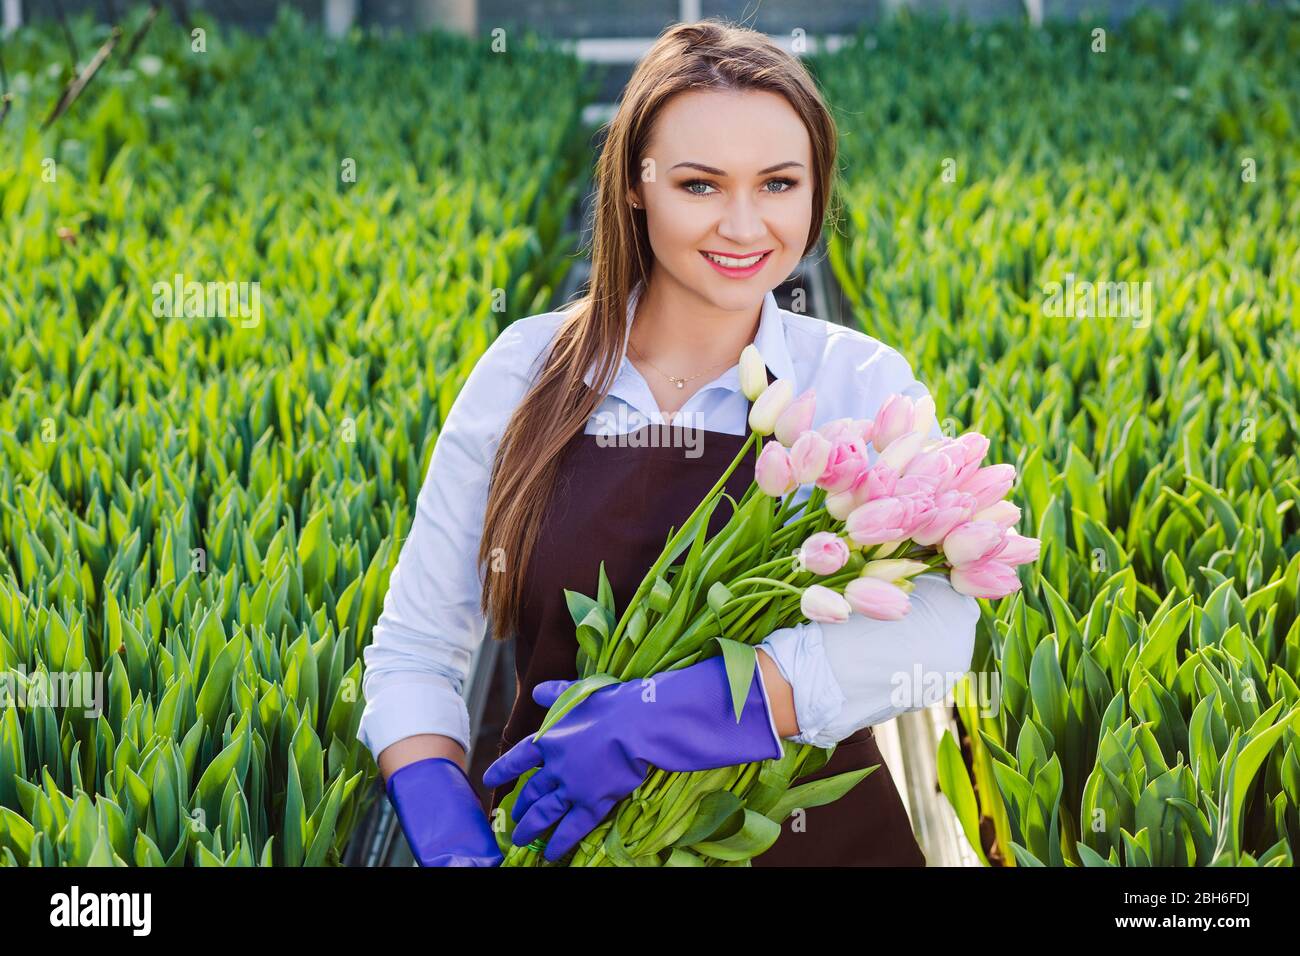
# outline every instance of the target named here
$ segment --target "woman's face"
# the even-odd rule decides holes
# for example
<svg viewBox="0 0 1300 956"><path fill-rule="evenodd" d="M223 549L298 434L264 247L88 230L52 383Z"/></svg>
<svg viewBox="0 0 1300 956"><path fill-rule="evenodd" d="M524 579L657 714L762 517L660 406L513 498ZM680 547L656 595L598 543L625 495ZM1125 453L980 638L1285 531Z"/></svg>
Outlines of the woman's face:
<svg viewBox="0 0 1300 956"><path fill-rule="evenodd" d="M800 117L783 96L765 91L709 91L679 93L660 111L642 164L638 195L633 196L645 210L649 238L656 260L655 269L724 310L746 309L790 275L800 259L809 236L813 198L811 142ZM716 263L709 254L731 257L725 263Z"/></svg>

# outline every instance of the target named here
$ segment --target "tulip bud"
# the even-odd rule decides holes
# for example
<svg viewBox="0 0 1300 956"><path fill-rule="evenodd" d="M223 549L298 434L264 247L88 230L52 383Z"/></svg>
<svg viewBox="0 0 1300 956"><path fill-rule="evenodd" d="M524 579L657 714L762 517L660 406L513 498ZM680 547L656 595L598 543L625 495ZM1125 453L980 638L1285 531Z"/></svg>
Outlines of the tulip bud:
<svg viewBox="0 0 1300 956"><path fill-rule="evenodd" d="M1016 532L1008 529L1004 534L1001 545L988 557L996 559L1000 563L1013 566L1031 563L1038 559L1041 547L1041 542L1038 538L1022 536Z"/></svg>
<svg viewBox="0 0 1300 956"><path fill-rule="evenodd" d="M912 430L928 436L936 422L935 405L932 395L926 394L914 402L913 413Z"/></svg>
<svg viewBox="0 0 1300 956"><path fill-rule="evenodd" d="M853 419L853 425L862 441L869 444L873 441L875 427L874 420L869 418Z"/></svg>
<svg viewBox="0 0 1300 956"><path fill-rule="evenodd" d="M882 559L867 562L860 571L859 577L871 577L895 583L901 580L922 573L930 568L926 563L908 559Z"/></svg>
<svg viewBox="0 0 1300 956"><path fill-rule="evenodd" d="M859 577L849 582L845 587L844 597L853 610L870 618L880 620L898 620L906 616L910 608L910 602L906 592L894 584L877 578L865 578Z"/></svg>
<svg viewBox="0 0 1300 956"><path fill-rule="evenodd" d="M1021 584L1015 569L995 560L984 560L951 569L949 576L953 588L959 593L977 598L998 599L1020 590Z"/></svg>
<svg viewBox="0 0 1300 956"><path fill-rule="evenodd" d="M1014 465L1002 463L979 468L958 486L958 490L971 494L976 498L976 510L981 510L993 504L1007 495L1014 481L1016 473Z"/></svg>
<svg viewBox="0 0 1300 956"><path fill-rule="evenodd" d="M901 473L908 464L919 452L927 437L918 432L910 432L900 436L891 442L880 454L878 460L886 461L892 468Z"/></svg>
<svg viewBox="0 0 1300 956"><path fill-rule="evenodd" d="M759 435L770 435L774 429L776 420L793 400L793 382L788 379L779 379L766 387L753 403L748 419L749 425L753 432Z"/></svg>
<svg viewBox="0 0 1300 956"><path fill-rule="evenodd" d="M994 523L986 521L970 521L959 525L949 532L943 540L941 548L948 561L955 566L973 563L987 556L1002 543L1003 529Z"/></svg>
<svg viewBox="0 0 1300 956"><path fill-rule="evenodd" d="M832 494L844 491L851 487L864 469L868 466L868 454L866 446L857 437L849 442L833 442L825 470L816 480L817 486Z"/></svg>
<svg viewBox="0 0 1300 956"><path fill-rule="evenodd" d="M815 392L809 388L784 409L775 421L774 436L782 445L788 448L792 447L800 436L811 428L815 410Z"/></svg>
<svg viewBox="0 0 1300 956"><path fill-rule="evenodd" d="M856 425L854 419L844 417L825 422L817 428L817 432L833 443L850 443L863 440L860 427Z"/></svg>
<svg viewBox="0 0 1300 956"><path fill-rule="evenodd" d="M831 442L816 431L809 430L800 435L790 448L790 456L796 479L801 484L814 482L825 472L833 446Z"/></svg>
<svg viewBox="0 0 1300 956"><path fill-rule="evenodd" d="M772 497L782 497L794 490L799 484L795 481L789 453L779 442L769 441L763 446L755 467L755 479L761 491Z"/></svg>
<svg viewBox="0 0 1300 956"><path fill-rule="evenodd" d="M992 521L1005 529L1009 528L1018 522L1021 515L1021 509L1015 504L1009 500L1003 499L979 511L973 515L973 520L987 520Z"/></svg>
<svg viewBox="0 0 1300 956"><path fill-rule="evenodd" d="M896 497L885 497L866 502L853 510L846 518L846 530L851 540L859 546L877 545L889 541L895 541L904 538L903 524L910 518L911 513L904 500Z"/></svg>
<svg viewBox="0 0 1300 956"><path fill-rule="evenodd" d="M739 362L739 374L741 390L751 402L757 399L768 385L765 362L755 345L751 343L742 350Z"/></svg>
<svg viewBox="0 0 1300 956"><path fill-rule="evenodd" d="M838 521L844 521L852 511L863 502L858 502L856 492L851 488L843 491L829 494L825 497L824 505L828 513Z"/></svg>
<svg viewBox="0 0 1300 956"><path fill-rule="evenodd" d="M798 561L802 567L816 574L827 575L837 572L849 561L850 549L839 536L829 531L813 533L803 542L798 552Z"/></svg>
<svg viewBox="0 0 1300 956"><path fill-rule="evenodd" d="M914 411L912 399L905 395L896 393L889 396L881 406L874 420L874 437L873 442L877 448L882 451L894 440L912 430Z"/></svg>
<svg viewBox="0 0 1300 956"><path fill-rule="evenodd" d="M821 623L842 623L848 620L852 612L852 608L846 599L839 593L825 586L814 584L806 588L801 597L801 613L810 620Z"/></svg>

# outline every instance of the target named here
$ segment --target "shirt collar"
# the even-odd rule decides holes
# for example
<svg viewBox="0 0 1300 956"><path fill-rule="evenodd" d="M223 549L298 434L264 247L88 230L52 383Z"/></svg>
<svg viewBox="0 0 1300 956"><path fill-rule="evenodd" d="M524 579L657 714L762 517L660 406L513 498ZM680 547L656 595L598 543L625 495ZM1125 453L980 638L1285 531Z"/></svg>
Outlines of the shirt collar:
<svg viewBox="0 0 1300 956"><path fill-rule="evenodd" d="M764 296L758 328L753 343L758 350L775 379L787 378L793 381L794 371L786 340L784 321L779 305L773 292L769 290ZM626 354L637 302L643 289L643 283L638 282L629 295L625 319L625 328L619 368L612 389L625 382L631 369ZM733 366L725 373L705 387L720 387L732 391L740 391L738 366ZM593 387L594 367L589 369L583 379L589 387Z"/></svg>

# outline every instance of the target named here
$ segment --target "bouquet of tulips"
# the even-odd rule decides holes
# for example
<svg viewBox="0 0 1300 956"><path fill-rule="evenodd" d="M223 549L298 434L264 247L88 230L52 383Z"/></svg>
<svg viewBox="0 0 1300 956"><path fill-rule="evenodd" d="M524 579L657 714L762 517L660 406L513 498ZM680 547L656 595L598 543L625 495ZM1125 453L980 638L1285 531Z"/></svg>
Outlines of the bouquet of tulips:
<svg viewBox="0 0 1300 956"><path fill-rule="evenodd" d="M933 399L891 395L872 419L840 419L812 429L816 398L812 389L795 398L790 380L768 383L763 359L752 344L741 353L741 388L751 401L750 434L735 459L680 529L676 529L623 612L618 614L602 564L595 598L565 590L576 628L578 679L551 706L537 736L593 691L613 682L636 680L722 653L738 717L754 674L756 646L775 630L805 621L842 622L855 613L882 620L898 620L908 613L912 578L927 572L944 572L958 592L982 598L999 598L1020 589L1016 566L1037 560L1040 542L1012 530L1021 512L1006 497L1016 476L1011 464L983 465L989 440L974 431L955 439L930 437L935 420ZM794 781L823 767L834 749L786 742L782 758L691 773L655 770L557 865L744 866L778 839L782 822L794 809L815 807L839 799L875 766L795 786ZM513 847L509 829L499 835L507 866L546 866L539 846ZM738 502L724 492L726 480L753 451L755 479ZM707 537L711 516L724 500L734 509L721 531ZM502 803L504 821L531 773L525 773Z"/></svg>

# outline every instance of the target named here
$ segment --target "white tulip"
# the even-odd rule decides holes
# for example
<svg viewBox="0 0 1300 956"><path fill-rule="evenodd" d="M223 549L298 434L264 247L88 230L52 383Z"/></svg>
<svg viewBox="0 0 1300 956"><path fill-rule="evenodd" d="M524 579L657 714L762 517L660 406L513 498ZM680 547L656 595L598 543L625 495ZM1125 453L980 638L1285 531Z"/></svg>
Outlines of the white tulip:
<svg viewBox="0 0 1300 956"><path fill-rule="evenodd" d="M739 362L739 374L741 390L750 401L755 401L767 387L768 383L765 363L756 346L751 343L742 350Z"/></svg>
<svg viewBox="0 0 1300 956"><path fill-rule="evenodd" d="M748 420L750 428L758 435L769 435L774 431L776 421L782 413L794 400L794 382L790 379L779 379L764 389L760 395L753 401Z"/></svg>
<svg viewBox="0 0 1300 956"><path fill-rule="evenodd" d="M928 438L930 430L936 422L935 404L932 396L928 394L914 402L914 414L912 426L912 430L920 433Z"/></svg>

